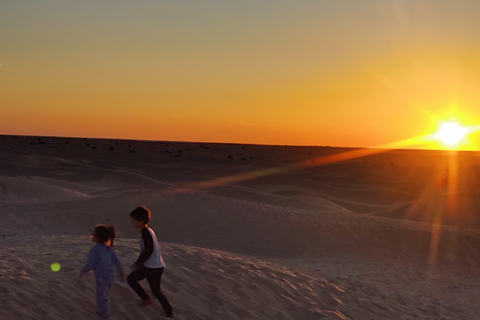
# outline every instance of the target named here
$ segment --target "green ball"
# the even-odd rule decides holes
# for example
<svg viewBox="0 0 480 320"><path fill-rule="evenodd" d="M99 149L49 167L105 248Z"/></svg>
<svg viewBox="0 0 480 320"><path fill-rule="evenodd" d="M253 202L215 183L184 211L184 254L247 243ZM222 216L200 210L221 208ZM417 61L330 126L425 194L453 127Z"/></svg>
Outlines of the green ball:
<svg viewBox="0 0 480 320"><path fill-rule="evenodd" d="M53 263L51 266L51 270L55 272L57 272L61 269L61 265L58 263Z"/></svg>

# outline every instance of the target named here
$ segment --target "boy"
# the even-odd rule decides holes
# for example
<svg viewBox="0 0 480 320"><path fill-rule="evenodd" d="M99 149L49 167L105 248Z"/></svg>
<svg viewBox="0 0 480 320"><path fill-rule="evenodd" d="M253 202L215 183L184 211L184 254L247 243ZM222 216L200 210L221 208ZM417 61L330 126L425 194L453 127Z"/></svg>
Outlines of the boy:
<svg viewBox="0 0 480 320"><path fill-rule="evenodd" d="M165 265L163 261L159 244L155 234L153 230L146 225L151 217L151 212L145 207L141 206L133 210L130 214L133 226L140 231L141 236L140 238L141 252L139 257L132 267L132 272L128 275L127 280L129 284L142 300L140 305L147 306L152 303L150 299L142 287L138 282L146 277L153 294L158 299L164 310L168 318L173 318L173 310L167 299L160 289L161 278Z"/></svg>

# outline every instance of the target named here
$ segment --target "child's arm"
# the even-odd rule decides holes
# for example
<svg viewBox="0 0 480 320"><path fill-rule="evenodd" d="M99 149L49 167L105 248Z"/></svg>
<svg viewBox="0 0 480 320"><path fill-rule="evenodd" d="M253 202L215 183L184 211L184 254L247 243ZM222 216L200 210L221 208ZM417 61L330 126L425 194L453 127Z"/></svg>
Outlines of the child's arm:
<svg viewBox="0 0 480 320"><path fill-rule="evenodd" d="M125 277L125 272L121 262L115 252L113 252L113 254L114 262L118 271L120 275L119 276L121 281L123 281Z"/></svg>
<svg viewBox="0 0 480 320"><path fill-rule="evenodd" d="M93 269L95 261L97 257L97 246L94 246L90 251L88 257L88 259L86 263L82 269L80 273L79 278L86 274L91 270Z"/></svg>
<svg viewBox="0 0 480 320"><path fill-rule="evenodd" d="M148 229L145 228L142 232L141 236L143 240L145 249L141 252L139 257L135 263L135 266L140 267L138 266L142 266L145 261L152 255L154 249L153 238L148 230Z"/></svg>

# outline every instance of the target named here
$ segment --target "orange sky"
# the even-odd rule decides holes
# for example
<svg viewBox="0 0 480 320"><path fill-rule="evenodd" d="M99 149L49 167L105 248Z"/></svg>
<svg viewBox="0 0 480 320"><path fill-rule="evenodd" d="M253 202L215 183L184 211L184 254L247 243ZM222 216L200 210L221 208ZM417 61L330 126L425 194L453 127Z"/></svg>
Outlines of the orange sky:
<svg viewBox="0 0 480 320"><path fill-rule="evenodd" d="M272 144L319 145L369 147L432 133L438 129L439 121L455 117L464 125L480 124L479 97L480 78L480 31L476 26L480 18L480 4L474 1L390 1L386 0L344 1L152 1L35 1L17 0L1 6L0 15L0 134L43 135ZM477 149L478 135L471 135L465 148Z"/></svg>

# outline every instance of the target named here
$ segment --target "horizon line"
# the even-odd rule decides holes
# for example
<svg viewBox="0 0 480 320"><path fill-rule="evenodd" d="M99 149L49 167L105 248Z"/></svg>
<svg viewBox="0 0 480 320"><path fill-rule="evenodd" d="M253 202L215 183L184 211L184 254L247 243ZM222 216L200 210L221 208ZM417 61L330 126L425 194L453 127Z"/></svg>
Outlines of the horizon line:
<svg viewBox="0 0 480 320"><path fill-rule="evenodd" d="M465 150L443 149L408 148L389 148L378 146L365 147L359 146L356 147L350 146L315 145L280 144L256 143L228 142L208 141L171 140L138 139L132 138L123 138L101 137L70 136L43 135L23 134L8 134L0 133L0 136L21 137L53 138L68 139L81 139L104 140L134 141L153 142L189 143L219 144L236 145L266 146L279 147L303 147L326 148L349 149L367 149L390 150L421 151L434 151L457 152L478 152L479 150Z"/></svg>

